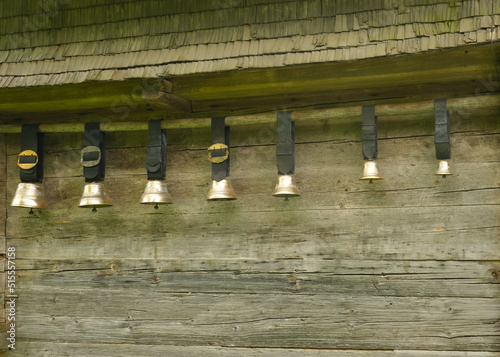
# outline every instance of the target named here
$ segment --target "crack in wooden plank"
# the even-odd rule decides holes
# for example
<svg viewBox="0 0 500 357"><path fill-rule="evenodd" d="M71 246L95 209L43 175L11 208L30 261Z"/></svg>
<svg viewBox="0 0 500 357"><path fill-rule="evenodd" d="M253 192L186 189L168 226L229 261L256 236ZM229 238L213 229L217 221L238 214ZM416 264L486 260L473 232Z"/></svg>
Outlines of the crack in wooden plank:
<svg viewBox="0 0 500 357"><path fill-rule="evenodd" d="M440 194L455 193L459 193L476 191L495 190L496 190L500 189L500 187L483 187L481 188L475 188L467 189L457 190L441 191L433 193L435 194Z"/></svg>

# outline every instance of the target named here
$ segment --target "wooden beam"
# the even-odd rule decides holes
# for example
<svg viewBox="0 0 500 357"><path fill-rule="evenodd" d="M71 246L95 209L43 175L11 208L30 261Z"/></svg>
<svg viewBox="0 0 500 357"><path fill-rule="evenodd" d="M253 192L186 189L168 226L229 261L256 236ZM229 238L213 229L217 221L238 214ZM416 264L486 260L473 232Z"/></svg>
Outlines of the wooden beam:
<svg viewBox="0 0 500 357"><path fill-rule="evenodd" d="M155 93L147 92L143 92L142 99L143 97L144 101L152 106L161 108L165 110L169 110L173 108L177 111L188 113L192 113L192 106L191 101L176 95L161 91Z"/></svg>
<svg viewBox="0 0 500 357"><path fill-rule="evenodd" d="M295 121L330 120L360 117L362 106L353 106L327 109L311 110L294 110L292 116ZM486 94L488 95L448 99L447 106L450 111L460 113L472 113L478 110L493 108L498 108L500 103L500 94ZM376 105L376 115L390 117L413 116L426 114L432 117L434 108L434 101L424 101L411 103ZM232 126L262 124L271 122L276 119L276 112L266 112L268 113L227 117L227 123ZM162 121L162 128L167 129L194 128L210 127L211 118L184 118L182 119L170 119ZM136 131L147 130L147 121L125 122L101 122L101 131ZM40 132L83 132L84 123L48 123L39 125ZM0 133L21 133L21 124L0 125Z"/></svg>
<svg viewBox="0 0 500 357"><path fill-rule="evenodd" d="M400 86L415 86L423 84L443 84L460 81L487 80L489 76L495 72L495 64L491 57L491 47L488 45L463 47L440 51L432 51L425 53L367 59L351 62L334 62L274 68L264 70L254 69L250 70L203 74L168 79L174 84L174 94L194 100L221 99L244 97L278 95L297 93L342 91L357 89L361 91L369 89L375 91L384 88L392 89L396 95Z"/></svg>
<svg viewBox="0 0 500 357"><path fill-rule="evenodd" d="M400 350L351 350L329 349L296 349L274 348L240 348L217 346L177 346L149 344L119 343L98 344L82 343L49 343L38 340L23 341L15 350L26 355L33 355L42 350L55 356L65 354L68 350L75 351L85 356L130 357L136 357L147 351L149 355L177 356L233 357L254 357L260 355L268 357L383 357L498 357L498 352L472 352L456 351Z"/></svg>
<svg viewBox="0 0 500 357"><path fill-rule="evenodd" d="M491 45L475 45L439 51L369 59L350 62L333 62L275 68L265 68L190 75L168 78L140 78L121 81L96 81L69 85L14 88L0 88L0 121L12 123L50 121L51 116L58 121L94 121L100 118L111 118L115 121L135 120L135 118L184 118L188 112L190 118L249 114L282 109L313 108L328 108L361 104L396 103L427 100L438 97L458 97L474 95L478 92L495 92L499 90L495 64L491 57Z"/></svg>

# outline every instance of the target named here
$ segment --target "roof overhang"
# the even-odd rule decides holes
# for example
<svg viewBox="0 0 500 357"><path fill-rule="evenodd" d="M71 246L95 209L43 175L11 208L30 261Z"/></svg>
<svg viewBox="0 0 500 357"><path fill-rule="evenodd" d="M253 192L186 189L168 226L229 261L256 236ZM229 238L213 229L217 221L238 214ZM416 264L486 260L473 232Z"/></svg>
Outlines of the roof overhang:
<svg viewBox="0 0 500 357"><path fill-rule="evenodd" d="M98 81L67 85L0 88L0 123L11 124L49 122L58 123L98 121L116 122L129 121L146 121L150 119L185 119L253 114L279 110L306 110L345 107L371 104L375 105L418 102L440 98L455 98L490 95L499 91L497 69L500 48L497 42L485 45L464 46L458 48L421 53L342 62L335 62L264 69L251 69L214 73L197 74L166 78L152 78L102 82Z"/></svg>

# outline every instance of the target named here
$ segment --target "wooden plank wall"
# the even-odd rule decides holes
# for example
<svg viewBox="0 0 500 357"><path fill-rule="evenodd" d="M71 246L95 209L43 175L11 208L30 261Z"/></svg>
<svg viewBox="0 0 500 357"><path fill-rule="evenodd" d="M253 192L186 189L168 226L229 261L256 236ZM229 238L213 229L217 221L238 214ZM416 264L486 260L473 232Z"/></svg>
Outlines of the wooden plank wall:
<svg viewBox="0 0 500 357"><path fill-rule="evenodd" d="M7 341L5 333L7 330L6 326L5 301L5 293L6 283L5 279L6 275L5 273L6 223L6 214L7 210L6 199L7 192L6 187L7 180L6 157L6 137L4 134L0 134L0 351L5 350L7 345Z"/></svg>
<svg viewBox="0 0 500 357"><path fill-rule="evenodd" d="M426 118L379 118L379 168L385 180L371 184L360 180L362 163L359 120L328 120L296 123L296 176L303 196L287 201L270 196L276 181L274 123L232 128L231 179L239 200L228 202L206 202L205 197L210 179L210 163L206 160L211 132L207 129L169 130L168 169L167 180L175 203L157 210L138 204L146 179L143 161L147 136L146 132L108 132L106 184L115 206L95 212L77 207L84 183L79 162L82 134L46 134L45 184L51 209L30 216L27 209L7 208L7 245L16 247L18 270L17 354L27 356L315 356L419 357L428 356L497 356L500 349L500 281L499 202L500 124L498 118L452 113L452 176L444 179L436 175L433 136L433 113ZM7 200L12 199L18 180L16 157L20 143L19 135L10 133L7 137Z"/></svg>

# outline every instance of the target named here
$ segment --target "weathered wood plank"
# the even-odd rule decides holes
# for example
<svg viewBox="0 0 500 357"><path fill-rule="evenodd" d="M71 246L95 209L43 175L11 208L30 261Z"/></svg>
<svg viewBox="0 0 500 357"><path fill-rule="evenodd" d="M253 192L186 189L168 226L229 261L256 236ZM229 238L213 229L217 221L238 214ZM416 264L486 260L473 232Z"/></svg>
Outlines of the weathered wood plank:
<svg viewBox="0 0 500 357"><path fill-rule="evenodd" d="M165 344L192 345L194 335L197 345L208 344L238 347L271 347L365 349L418 349L424 344L438 350L497 351L500 345L497 322L500 318L499 299L485 299L369 297L358 297L344 296L334 299L328 296L231 294L171 294L154 288L139 295L129 296L120 290L101 290L80 294L69 292L49 293L41 298L40 292L25 292L18 304L24 315L19 318L25 322L19 328L19 338L30 336L29 340L101 343L132 342L144 344ZM82 335L82 329L86 330L87 334Z"/></svg>
<svg viewBox="0 0 500 357"><path fill-rule="evenodd" d="M7 139L5 134L0 134L0 182L5 182L6 180L6 165L7 159L6 161L7 153Z"/></svg>
<svg viewBox="0 0 500 357"><path fill-rule="evenodd" d="M498 174L495 168L499 160L497 150L498 135L457 134L453 136L453 153L452 168L456 175L443 179L434 175L437 163L434 157L432 136L383 140L380 144L380 153L384 147L385 159L379 159L379 166L386 180L371 185L359 180L362 164L360 142L349 142L349 136L355 137L354 131L350 134L342 127L342 133L346 135L346 142L325 138L326 142L297 144L297 178L303 194L302 198L284 203L270 196L276 180L274 144L266 144L256 147L252 145L259 140L260 132L249 136L248 146L232 148L232 180L240 200L229 205L241 212L277 211L286 207L290 209L335 211L345 209L365 209L375 207L407 207L463 205L496 205L499 199ZM206 212L207 207L220 207L204 201L210 179L205 149L178 147L169 152L169 158L167 180L171 191L176 199L175 209L169 208L162 213L169 214ZM45 185L53 214L75 216L75 211L71 209L81 194L83 182L78 151L65 145L79 145L64 141L53 147L46 155ZM145 172L143 161L145 157L145 148L140 146L127 149L123 148L109 149L107 171L110 193L122 210L120 215L132 214L134 209L150 213L145 207L139 208L137 202L144 188ZM9 176L8 198L13 196L18 180L18 172L15 155L10 155L8 164ZM146 133L137 136L133 145L146 145ZM315 134L312 130L304 139L312 140ZM274 132L268 128L263 134L274 136ZM479 185L476 178L479 174L483 178ZM109 142L120 141L121 137L117 136ZM185 140L185 136L181 135L176 140ZM71 136L76 139L81 140L81 136ZM48 137L48 144L55 143ZM12 144L13 153L17 144ZM14 220L17 215L12 211Z"/></svg>
<svg viewBox="0 0 500 357"><path fill-rule="evenodd" d="M168 346L127 344L123 343L114 344L70 343L53 343L37 341L22 341L15 349L19 354L32 355L36 353L41 357L58 357L67 356L68 351L78 351L80 357L135 357L146 353L152 356L166 356L189 357L195 356L218 357L253 357L258 356L281 357L382 357L498 357L498 352L475 352L453 351L426 351L384 350L380 351L358 350L312 349L249 348L242 348L211 346Z"/></svg>
<svg viewBox="0 0 500 357"><path fill-rule="evenodd" d="M419 85L419 92L415 92L415 85L399 85L397 87L379 88L375 90L368 90L364 88L357 88L350 90L345 90L322 92L310 92L268 95L264 98L247 97L214 99L209 101L201 100L193 100L193 107L196 112L206 112L218 109L222 110L226 107L236 107L238 103L245 103L245 109L253 107L255 113L267 110L276 110L276 103L283 103L281 107L301 110L313 106L312 110L331 107L342 107L354 105L372 104L382 106L386 104L403 105L414 102L419 102L436 98L461 97L469 96L473 87L478 90L477 94L482 93L491 94L484 86L484 78L478 78L475 85L471 85L471 82L443 83L432 83ZM405 115L404 109L400 115Z"/></svg>
<svg viewBox="0 0 500 357"><path fill-rule="evenodd" d="M19 251L19 348L27 355L47 354L62 355L74 346L83 357L102 347L103 355L170 353L174 355L204 353L206 344L228 347L208 349L214 355L286 354L348 356L485 356L499 354L499 240L498 121L470 115L452 123L452 165L455 175L445 179L434 176L433 117L380 121L379 165L386 180L371 185L358 180L361 169L360 119L349 118L333 123L326 120L297 124L297 175L304 196L287 202L269 196L276 179L273 125L266 124L232 128L232 179L239 198L234 202L205 202L211 172L205 151L211 140L208 128L169 131L168 175L169 189L176 200L173 205L156 210L137 204L146 180L144 166L146 133L108 133L107 177L105 182L116 206L93 213L76 207L84 184L79 159L82 134L46 134L46 186L51 208L30 218L27 211L8 208L7 231L10 243ZM10 198L19 179L15 159L19 146L19 135L8 135L7 194ZM431 349L451 352L432 353Z"/></svg>
<svg viewBox="0 0 500 357"><path fill-rule="evenodd" d="M18 105L26 100L24 93L32 91L36 98L38 104L34 104L41 110L44 108L51 111L60 109L93 108L105 107L115 109L114 114L124 114L117 109L125 106L136 107L142 103L141 97L142 91L147 89L151 89L157 85L162 85L154 80L147 80L136 79L132 80L115 82L104 82L102 81L98 84L90 82L84 83L74 86L41 86L29 89L23 88L2 88L0 92L5 101L0 108L3 112L14 111L30 111L35 108L31 106L36 102L30 101L31 104L25 103L27 107L21 108ZM115 115L115 120L120 116ZM142 86L147 85L146 89ZM61 100L63 96L65 99Z"/></svg>
<svg viewBox="0 0 500 357"><path fill-rule="evenodd" d="M490 60L492 49L488 46L470 46L467 50L457 49L428 53L417 56L403 56L391 58L381 58L355 62L332 62L325 64L298 66L288 66L272 70L260 69L171 78L174 88L174 94L194 103L192 117L226 116L241 113L253 113L287 108L291 109L303 107L330 107L366 104L402 103L418 100L430 100L437 96L454 97L464 95L475 95L479 92L495 92L499 84L493 81L494 65ZM137 81L127 80L104 83L83 83L67 86L44 86L25 88L7 88L0 91L5 100L0 105L0 110L5 112L2 117L17 123L20 117L29 120L40 121L40 114L51 120L70 117L81 122L89 118L87 114L99 115L117 121L135 118L148 118L151 113L135 88ZM158 116L179 117L180 113L172 109L167 112L157 112ZM314 93L323 92L321 96L301 96L305 93ZM63 115L56 115L60 110L67 110ZM419 69L410 74L408 68ZM270 96L274 96L274 104L269 102ZM324 93L331 93L330 99Z"/></svg>
<svg viewBox="0 0 500 357"><path fill-rule="evenodd" d="M233 207L242 212L277 211L285 208L307 210L312 209L334 211L345 209L360 209L388 207L393 209L426 205L435 207L467 204L479 206L497 204L500 192L496 182L495 163L470 166L468 163L451 165L455 175L445 179L435 176L436 164L413 164L416 166L402 167L397 164L388 164L384 160L379 165L386 181L382 183L369 184L359 180L362 163L355 164L348 170L338 169L334 165L331 170L320 171L314 169L295 174L303 195L293 201L281 202L283 200L270 196L278 178L274 170L257 170L251 175L244 176L244 171L232 176L233 185L240 200L229 205L215 205L205 201L210 180L209 169L183 173L171 172L167 177L169 188L175 199L175 206L167 207L162 212L168 214L179 212L203 213L206 208ZM109 191L122 215L130 213L135 209L145 213L150 211L138 207L138 202L146 184L146 173L142 174L109 176L105 181ZM69 213L74 217L76 212L68 212L81 195L84 181L81 177L67 177L63 179L48 177L44 181L52 214L57 215ZM9 201L13 198L18 181L14 178L8 188L7 195ZM475 174L484 175L485 182L480 185L471 183ZM400 177L405 171L416 174L409 180L404 180ZM467 176L471 179L460 180L456 175ZM17 210L9 208L14 216ZM80 169L73 174L80 175Z"/></svg>
<svg viewBox="0 0 500 357"><path fill-rule="evenodd" d="M464 71L471 80L488 77L490 71L487 66L476 66L487 53L491 54L491 48L486 46L475 46L469 48L467 54L460 48L447 50L446 64L440 60L442 53L438 52L423 53L417 56L403 56L387 58L375 58L369 60L369 66L364 61L352 62L339 62L311 65L304 65L291 68L276 68L270 71L250 70L174 78L169 79L174 85L174 94L188 98L192 101L209 98L213 99L237 97L250 97L264 93L268 95L304 92L332 91L358 88L363 91L368 88L389 86L394 88L396 82L398 86L403 85L452 82L465 79ZM414 69L418 68L418 72L408 72L409 67ZM456 58L452 63L448 62L450 57ZM274 78L281 78L281 81L273 81ZM444 65L446 69L438 69Z"/></svg>
<svg viewBox="0 0 500 357"><path fill-rule="evenodd" d="M4 300L6 284L5 263L4 257L6 250L6 217L7 209L6 188L7 170L6 165L7 149L6 151L7 141L5 135L0 134L0 256L0 331L0 350L2 351L6 350L7 341L5 331L7 331L5 324L6 319L5 310L5 302Z"/></svg>
<svg viewBox="0 0 500 357"><path fill-rule="evenodd" d="M347 260L315 258L283 259L266 260L239 258L233 259L195 259L188 257L170 257L166 259L141 259L127 258L122 260L93 258L79 259L30 259L25 257L18 260L19 269L25 273L54 275L75 272L82 272L86 270L116 273L129 271L152 271L160 273L183 272L197 272L201 273L230 272L234 273L237 278L239 274L280 274L290 276L303 273L316 273L323 274L330 273L334 276L371 276L382 277L393 280L403 279L407 276L420 276L428 278L442 278L448 274L458 279L475 279L482 282L493 282L499 277L494 274L499 268L498 261L462 261L404 260L400 261L388 260L359 260L351 259ZM24 274L20 284L34 284Z"/></svg>
<svg viewBox="0 0 500 357"><path fill-rule="evenodd" d="M0 351L5 351L7 348L7 337L5 331L7 331L5 313L5 303L4 299L5 295L6 280L5 265L6 239L5 238L6 233L7 201L7 165L6 167L7 159L7 141L5 135L0 134Z"/></svg>
<svg viewBox="0 0 500 357"><path fill-rule="evenodd" d="M353 122L348 125L337 126L324 122L314 128L308 125L299 126L296 145L296 172L298 176L307 177L304 173L320 170L343 179L353 178L352 185L367 186L357 180L361 170L363 160L361 152L360 130L361 122ZM417 181L433 182L436 162L435 158L434 137L428 132L433 129L433 122L427 121L422 123L408 122L402 125L390 121L379 124L379 165L388 167L387 180L379 183L383 188L387 183L395 188L408 178L401 175L403 170ZM276 171L275 147L276 133L273 123L255 128L243 127L232 127L231 167L231 176L238 177L244 170L246 175L252 175L254 171L266 172L269 177ZM485 172L494 176L495 171L491 171L487 167L499 161L499 154L497 149L500 135L496 133L487 134L487 130L496 130L496 125L487 124L479 131L466 131L472 124L468 119L455 124L458 131L451 136L452 152L452 166L459 165L467 172L467 167L484 166ZM209 166L206 149L210 144L209 129L169 131L168 174L192 174L205 175ZM144 164L147 141L147 131L143 131L136 133L107 133L107 172L110 177L122 175L140 175L145 174ZM83 134L46 134L45 177L50 178L79 176L81 172L79 161L79 151L82 146ZM11 135L9 139L7 168L9 180L15 180L17 175L16 168L17 155L20 149L20 135ZM461 175L462 170L457 170L458 180L447 180L466 187L476 181L467 174ZM400 167L396 174L390 175L396 167ZM124 142L128 142L127 147L119 145ZM336 170L344 171L335 175Z"/></svg>
<svg viewBox="0 0 500 357"><path fill-rule="evenodd" d="M490 117L495 117L498 113L497 105L500 100L498 95L489 92L483 93L486 88L480 86L475 97L452 98L447 101L447 108L452 112L452 122L454 127L473 115L483 121ZM382 104L376 106L376 112L381 123L389 121L395 124L408 123L413 122L412 127L417 122L430 122L433 117L433 110L434 101L414 101L406 97L408 101L403 104ZM307 126L301 121L308 121L308 125L320 120L335 121L336 125L351 123L360 117L361 106L345 107L327 109L309 110L300 109L293 111L292 116L294 121L302 127ZM273 123L276 119L275 111L267 113L261 113L256 115L232 116L226 118L228 126L254 125ZM162 129L209 128L211 118L202 118L192 119L185 118L181 119L171 119L162 121ZM107 120L101 123L101 130L106 132L117 131L147 131L147 118L142 118L142 122L119 122ZM84 123L41 123L38 131L46 133L83 133ZM11 125L0 125L0 133L21 133L21 125ZM316 93L315 96L321 96L330 98L324 102L332 101L332 94L325 95ZM292 99L296 102L307 95L302 95L301 98ZM276 102L276 98L270 97L269 101ZM217 107L212 100L211 108ZM153 95L157 94L157 90L152 90ZM337 104L343 105L347 98L343 98L344 102ZM164 90L171 91L167 85ZM360 92L356 90L358 98ZM466 87L471 87L469 82ZM477 119L475 122L477 131ZM168 81L163 81L171 85ZM201 111L198 106L197 111Z"/></svg>
<svg viewBox="0 0 500 357"><path fill-rule="evenodd" d="M26 258L49 256L59 259L69 258L84 259L89 257L126 259L131 256L141 259L187 256L198 259L230 258L269 259L294 259L314 256L329 259L375 259L498 260L499 206L456 206L395 208L374 208L363 210L329 210L303 211L295 206L276 207L274 211L240 211L236 205L217 206L212 203L204 206L205 213L194 213L184 214L181 210L170 214L139 208L125 213L116 208L103 209L95 213L76 207L76 200L74 209L53 213L48 211L31 218L27 211L14 211L7 221L7 235L12 238L9 243L24 252ZM52 229L45 229L49 221L54 225ZM446 215L441 214L446 208Z"/></svg>
<svg viewBox="0 0 500 357"><path fill-rule="evenodd" d="M7 197L7 140L5 134L0 134L0 255L5 254L6 244L5 238L6 232L6 224L7 204L8 206ZM3 291L5 285L1 285L2 288L0 290ZM0 269L3 272L3 265Z"/></svg>
<svg viewBox="0 0 500 357"><path fill-rule="evenodd" d="M19 273L18 286L21 292L25 290L39 291L42 295L49 285L51 293L69 290L83 292L102 289L120 290L133 295L152 287L170 293L208 293L295 294L340 296L344 295L361 296L400 296L494 298L500 296L500 262L421 261L335 260L307 259L259 261L254 259L233 259L219 260L215 258L210 260L137 260L133 259L119 260L17 260Z"/></svg>
<svg viewBox="0 0 500 357"><path fill-rule="evenodd" d="M83 184L79 165L79 153L72 148L65 148L64 140L46 154L46 186L52 208L35 219L27 218L27 212L16 209L9 210L9 230L13 237L30 238L15 244L30 244L35 237L73 238L68 252L78 247L83 255L92 253L80 245L93 245L79 233L83 226L102 236L110 237L103 246L111 250L119 241L114 227L121 225L140 237L122 237L144 257L151 257L152 251L140 246L140 241L152 226L156 232L169 232L168 238L181 244L183 234L201 247L212 247L208 252L192 251L202 257L217 252L225 256L219 244L226 239L234 241L233 250L238 251L240 245L248 248L249 258L280 250L287 258L319 253L322 245L326 256L356 258L378 255L392 259L497 259L494 248L498 243L498 173L495 169L498 162L498 135L477 135L473 132L453 135L453 162L456 175L446 179L436 178L432 136L381 139L379 153L387 156L386 160L379 160L385 181L371 185L358 180L362 165L360 143L348 141L360 134L350 126L340 128L344 136L340 144L328 137L326 142L299 144L297 150L297 176L304 192L301 198L284 202L269 196L276 181L274 145L267 143L258 147L238 147L232 150L233 183L240 200L225 204L206 202L205 197L210 179L205 149L186 150L186 144L169 154L169 187L176 200L175 204L157 212L137 203L144 186L144 147L109 149L107 184L116 206L93 215L76 207ZM7 195L12 198L17 180L15 156L11 154L8 165L11 179ZM45 241L36 251L42 255L51 250L57 251L58 239ZM266 135L275 136L269 127L265 131L247 135L249 143L259 142L259 136L268 141ZM216 228L221 237L199 237L198 227ZM404 129L397 126L382 127L381 135L391 136ZM41 222L56 222L56 230L47 232ZM239 226L246 233L238 238L230 231ZM271 234L281 239L283 243L266 241L265 236ZM305 132L303 140L311 141L318 131ZM126 257L130 251L119 247L117 257ZM131 142L145 144L145 134ZM120 143L120 135L110 136L111 142ZM248 163L270 168L253 170ZM186 140L190 131L173 140ZM455 246L446 244L451 239L462 243ZM346 239L353 243L353 247L346 247L343 243ZM167 243L154 243L161 251ZM197 140L208 140L208 135L200 135ZM386 229L379 226L380 220L387 223ZM385 237L396 233L399 239ZM282 232L282 225L288 225L286 232ZM130 219L139 213L141 219ZM435 243L444 251L437 252ZM94 226L98 221L100 226L99 231ZM231 211L231 220L225 217ZM446 216L439 213L446 209Z"/></svg>

